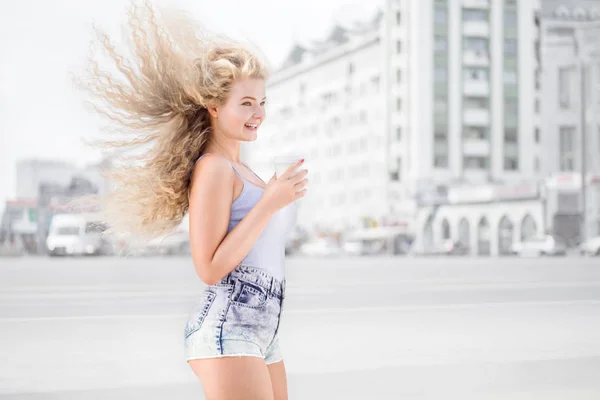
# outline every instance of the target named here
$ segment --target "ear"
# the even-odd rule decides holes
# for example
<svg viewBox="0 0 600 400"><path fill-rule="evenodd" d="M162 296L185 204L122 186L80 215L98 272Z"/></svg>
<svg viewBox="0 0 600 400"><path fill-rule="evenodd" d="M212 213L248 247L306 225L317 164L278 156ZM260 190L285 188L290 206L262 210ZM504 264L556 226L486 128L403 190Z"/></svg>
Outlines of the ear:
<svg viewBox="0 0 600 400"><path fill-rule="evenodd" d="M207 107L207 109L210 115L214 118L218 118L219 110L217 106L211 105Z"/></svg>

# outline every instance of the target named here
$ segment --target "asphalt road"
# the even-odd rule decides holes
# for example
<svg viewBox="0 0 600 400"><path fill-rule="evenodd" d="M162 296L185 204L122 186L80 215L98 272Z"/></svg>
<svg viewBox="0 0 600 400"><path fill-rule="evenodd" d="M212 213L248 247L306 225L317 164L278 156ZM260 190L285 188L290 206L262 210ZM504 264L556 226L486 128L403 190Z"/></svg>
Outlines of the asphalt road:
<svg viewBox="0 0 600 400"><path fill-rule="evenodd" d="M574 258L541 259L495 258L359 258L329 259L288 258L288 297L283 318L281 342L289 375L290 399L578 399L600 399L600 259ZM0 258L0 399L203 399L201 386L183 359L182 333L185 321L203 287L187 258L80 258L74 259Z"/></svg>

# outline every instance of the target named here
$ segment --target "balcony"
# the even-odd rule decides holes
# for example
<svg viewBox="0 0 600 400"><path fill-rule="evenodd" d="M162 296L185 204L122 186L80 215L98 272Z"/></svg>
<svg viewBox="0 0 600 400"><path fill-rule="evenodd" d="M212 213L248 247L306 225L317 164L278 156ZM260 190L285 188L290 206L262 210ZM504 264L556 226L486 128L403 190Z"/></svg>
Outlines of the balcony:
<svg viewBox="0 0 600 400"><path fill-rule="evenodd" d="M463 82L463 94L473 96L490 96L490 87L489 82L485 81L470 80Z"/></svg>
<svg viewBox="0 0 600 400"><path fill-rule="evenodd" d="M465 8L470 8L489 9L490 7L490 0L462 0L462 7Z"/></svg>
<svg viewBox="0 0 600 400"><path fill-rule="evenodd" d="M469 109L465 109L463 112L463 124L471 126L489 126L490 122L490 113L488 109L480 109L473 108Z"/></svg>
<svg viewBox="0 0 600 400"><path fill-rule="evenodd" d="M489 140L485 139L464 139L463 144L463 155L467 157L488 157L490 153L490 144Z"/></svg>
<svg viewBox="0 0 600 400"><path fill-rule="evenodd" d="M474 66L489 67L490 63L490 59L488 51L478 50L479 51L471 50L463 50L463 65L468 66Z"/></svg>
<svg viewBox="0 0 600 400"><path fill-rule="evenodd" d="M490 33L490 24L486 21L465 21L462 26L463 26L463 36L484 37L489 37Z"/></svg>

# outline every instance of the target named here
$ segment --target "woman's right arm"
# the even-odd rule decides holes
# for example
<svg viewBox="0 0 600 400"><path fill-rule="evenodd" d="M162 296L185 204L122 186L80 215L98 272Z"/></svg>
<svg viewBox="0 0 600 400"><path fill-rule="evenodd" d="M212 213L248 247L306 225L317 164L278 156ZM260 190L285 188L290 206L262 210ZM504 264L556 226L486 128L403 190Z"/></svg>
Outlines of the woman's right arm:
<svg viewBox="0 0 600 400"><path fill-rule="evenodd" d="M189 223L191 251L195 270L202 281L209 285L217 283L237 266L249 252L264 229L274 211L264 202L260 200L240 222L234 229L227 233L233 199L235 174L228 161L219 156L213 155L206 155L196 165L193 173L190 192Z"/></svg>

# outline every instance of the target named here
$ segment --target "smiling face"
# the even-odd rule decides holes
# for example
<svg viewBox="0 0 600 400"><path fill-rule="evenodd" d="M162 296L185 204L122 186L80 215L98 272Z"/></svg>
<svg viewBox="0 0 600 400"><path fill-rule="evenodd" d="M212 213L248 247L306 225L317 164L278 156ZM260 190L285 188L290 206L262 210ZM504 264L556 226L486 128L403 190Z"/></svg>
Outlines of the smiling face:
<svg viewBox="0 0 600 400"><path fill-rule="evenodd" d="M229 139L233 139L243 141L254 141L257 137L257 132L260 126L266 117L265 108L265 82L261 79L243 79L235 82L230 93L229 99L222 105L216 107L209 110L213 120L213 126L216 133L224 136Z"/></svg>

